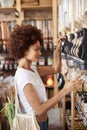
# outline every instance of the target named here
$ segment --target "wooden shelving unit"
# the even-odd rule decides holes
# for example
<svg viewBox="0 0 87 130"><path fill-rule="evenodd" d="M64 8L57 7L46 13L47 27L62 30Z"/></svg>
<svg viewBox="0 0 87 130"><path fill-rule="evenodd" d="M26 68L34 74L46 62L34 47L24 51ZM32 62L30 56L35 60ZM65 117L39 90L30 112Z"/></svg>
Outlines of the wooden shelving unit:
<svg viewBox="0 0 87 130"><path fill-rule="evenodd" d="M66 105L65 104L67 100L67 98L65 97L62 103L63 105L64 103L63 108L64 118L63 119L63 123L64 125L66 122L68 129L69 130L76 130L76 125L79 124L80 124L79 121L80 123L81 121L81 125L83 120L83 128L87 129L86 128L87 126L86 125L87 117L87 113L84 113L82 109L83 108L79 106L78 102L76 102L76 91L72 91L70 95L72 95L70 97L71 107L70 111L71 111L70 115L67 115L67 110L65 109ZM68 55L67 56L68 58L74 60L75 63L75 60L78 61L79 65L80 63L79 67L78 65L77 67L82 70L79 70L84 73L85 72L87 71L86 64L86 62L78 58ZM80 116L82 117L78 120L76 120L76 108L79 113L79 117ZM66 59L65 54L61 54L63 59L65 60L67 60ZM69 120L69 118L67 117L71 116L71 120ZM63 124L63 129L64 130L66 130L64 126ZM67 61L66 61L66 65L67 65ZM80 65L82 65L82 67L80 66Z"/></svg>

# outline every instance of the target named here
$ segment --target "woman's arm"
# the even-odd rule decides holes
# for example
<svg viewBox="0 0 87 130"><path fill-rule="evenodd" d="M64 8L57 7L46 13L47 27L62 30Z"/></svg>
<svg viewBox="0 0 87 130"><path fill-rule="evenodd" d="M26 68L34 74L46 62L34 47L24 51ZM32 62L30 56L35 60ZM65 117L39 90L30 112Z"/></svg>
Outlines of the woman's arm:
<svg viewBox="0 0 87 130"><path fill-rule="evenodd" d="M38 115L41 115L46 112L59 102L64 96L74 90L80 86L81 82L77 79L71 82L67 82L69 83L65 84L65 86L62 90L57 93L57 95L51 98L45 102L41 102L39 97L37 93L32 84L30 84L30 83L25 86L24 89L24 93L27 100L34 110Z"/></svg>
<svg viewBox="0 0 87 130"><path fill-rule="evenodd" d="M57 45L55 51L54 49L54 54L53 65L52 66L48 66L40 67L37 68L40 75L41 76L50 75L51 74L55 74L61 71L61 39L58 39L57 41Z"/></svg>

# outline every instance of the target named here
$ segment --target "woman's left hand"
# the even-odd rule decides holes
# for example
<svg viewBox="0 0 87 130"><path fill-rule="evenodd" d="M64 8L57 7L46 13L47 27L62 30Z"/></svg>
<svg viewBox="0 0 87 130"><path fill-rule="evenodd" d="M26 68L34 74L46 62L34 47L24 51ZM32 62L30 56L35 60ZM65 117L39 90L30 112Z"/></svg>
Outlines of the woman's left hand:
<svg viewBox="0 0 87 130"><path fill-rule="evenodd" d="M55 49L56 52L60 52L61 50L62 44L62 40L61 39L63 38L58 38L57 41Z"/></svg>

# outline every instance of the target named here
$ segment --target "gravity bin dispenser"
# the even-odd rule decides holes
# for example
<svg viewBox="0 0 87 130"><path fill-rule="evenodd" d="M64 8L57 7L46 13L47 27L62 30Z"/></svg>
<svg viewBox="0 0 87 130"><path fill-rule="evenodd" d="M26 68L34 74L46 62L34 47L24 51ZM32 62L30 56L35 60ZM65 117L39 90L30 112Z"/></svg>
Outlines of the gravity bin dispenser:
<svg viewBox="0 0 87 130"><path fill-rule="evenodd" d="M87 28L82 28L82 29L74 33L70 33L67 37L66 35L66 38L62 39L62 47L61 54L63 59L66 59L67 64L69 67L73 67L75 66L81 70L87 70ZM69 61L73 61L73 64L69 64Z"/></svg>

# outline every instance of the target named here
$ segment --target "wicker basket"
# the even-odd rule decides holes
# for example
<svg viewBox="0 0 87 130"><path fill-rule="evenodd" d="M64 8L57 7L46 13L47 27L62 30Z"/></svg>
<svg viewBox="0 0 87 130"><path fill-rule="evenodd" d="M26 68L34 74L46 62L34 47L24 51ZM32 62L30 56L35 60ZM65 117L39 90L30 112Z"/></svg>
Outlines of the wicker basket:
<svg viewBox="0 0 87 130"><path fill-rule="evenodd" d="M12 7L14 4L14 0L0 0L1 4L1 7Z"/></svg>

